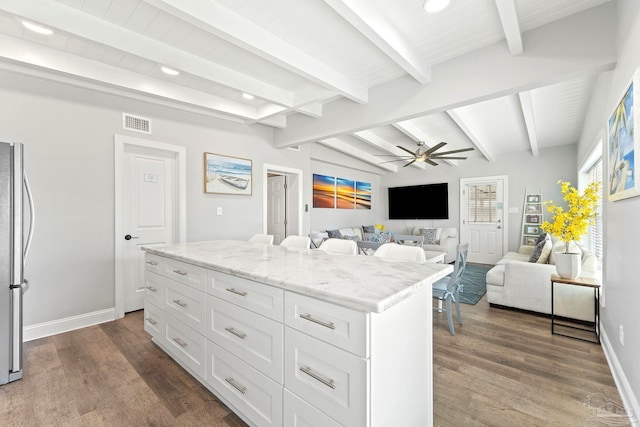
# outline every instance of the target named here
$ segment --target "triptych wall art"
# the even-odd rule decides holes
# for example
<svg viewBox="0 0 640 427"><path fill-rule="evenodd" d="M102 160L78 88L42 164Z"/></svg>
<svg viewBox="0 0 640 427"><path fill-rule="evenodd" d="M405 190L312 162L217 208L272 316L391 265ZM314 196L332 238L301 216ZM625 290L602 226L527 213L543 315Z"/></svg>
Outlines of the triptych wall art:
<svg viewBox="0 0 640 427"><path fill-rule="evenodd" d="M313 174L313 208L320 208L357 209L371 209L371 184L367 182L363 182L330 176L317 174Z"/></svg>

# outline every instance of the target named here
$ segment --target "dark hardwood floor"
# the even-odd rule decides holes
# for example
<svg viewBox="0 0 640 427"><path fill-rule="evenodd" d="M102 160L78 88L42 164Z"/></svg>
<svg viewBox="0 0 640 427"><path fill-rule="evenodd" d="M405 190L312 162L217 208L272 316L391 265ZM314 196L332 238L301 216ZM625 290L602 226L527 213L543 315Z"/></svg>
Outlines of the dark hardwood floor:
<svg viewBox="0 0 640 427"><path fill-rule="evenodd" d="M607 425L601 413L583 403L591 396L606 399L608 403L621 403L600 346L559 336L551 336L548 318L489 307L484 297L476 306L462 305L465 325L457 327L455 337L448 334L445 314L434 313L434 424L438 426L564 426ZM245 426L242 421L152 343L143 329L142 312L134 312L119 320L25 343L25 379L0 387L0 426ZM402 423L402 415L398 414L398 426L405 427Z"/></svg>

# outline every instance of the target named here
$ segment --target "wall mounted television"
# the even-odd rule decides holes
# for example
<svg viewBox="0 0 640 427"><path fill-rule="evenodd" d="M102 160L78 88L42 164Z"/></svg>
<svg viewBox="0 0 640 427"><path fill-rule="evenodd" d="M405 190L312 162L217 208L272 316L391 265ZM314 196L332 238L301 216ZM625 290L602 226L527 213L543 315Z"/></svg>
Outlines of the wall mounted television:
<svg viewBox="0 0 640 427"><path fill-rule="evenodd" d="M388 211L390 220L407 219L449 219L448 204L448 183L438 183L436 184L431 184L411 186L393 187L388 187Z"/></svg>

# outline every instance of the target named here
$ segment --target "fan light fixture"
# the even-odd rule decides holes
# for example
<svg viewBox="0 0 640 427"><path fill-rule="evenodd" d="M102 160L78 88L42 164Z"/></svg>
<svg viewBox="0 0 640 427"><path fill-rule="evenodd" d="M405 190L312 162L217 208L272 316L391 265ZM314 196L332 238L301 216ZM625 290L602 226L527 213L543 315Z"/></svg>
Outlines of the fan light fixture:
<svg viewBox="0 0 640 427"><path fill-rule="evenodd" d="M254 98L254 96L248 93L242 93L242 97L246 100L253 100Z"/></svg>
<svg viewBox="0 0 640 427"><path fill-rule="evenodd" d="M33 32L35 32L39 34L48 35L52 35L53 31L49 29L33 23L28 21L22 21L22 25L26 28Z"/></svg>
<svg viewBox="0 0 640 427"><path fill-rule="evenodd" d="M424 8L426 12L431 13L436 13L446 8L449 4L449 0L426 0L424 4Z"/></svg>
<svg viewBox="0 0 640 427"><path fill-rule="evenodd" d="M161 69L165 74L173 76L176 76L180 74L180 72L176 70L165 66L161 66Z"/></svg>

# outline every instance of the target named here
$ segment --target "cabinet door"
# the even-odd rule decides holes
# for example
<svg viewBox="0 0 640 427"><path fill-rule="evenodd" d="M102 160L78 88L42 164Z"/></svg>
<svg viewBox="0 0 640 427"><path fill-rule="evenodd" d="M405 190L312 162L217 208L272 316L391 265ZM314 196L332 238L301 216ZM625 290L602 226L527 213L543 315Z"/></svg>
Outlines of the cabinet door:
<svg viewBox="0 0 640 427"><path fill-rule="evenodd" d="M244 416L250 420L250 424L258 426L282 426L282 386L262 374L213 342L208 340L207 345L208 362L209 366L206 380L209 385Z"/></svg>
<svg viewBox="0 0 640 427"><path fill-rule="evenodd" d="M164 266L163 261L164 258L157 255L146 253L145 256L145 267L146 271L150 271L155 273L162 274Z"/></svg>
<svg viewBox="0 0 640 427"><path fill-rule="evenodd" d="M195 330L204 336L206 332L206 298L204 293L167 278L164 278L165 292L165 296L164 307L165 311Z"/></svg>
<svg viewBox="0 0 640 427"><path fill-rule="evenodd" d="M145 299L144 306L144 330L149 333L157 344L162 345L164 325L165 320L164 317L164 312L154 304Z"/></svg>
<svg viewBox="0 0 640 427"><path fill-rule="evenodd" d="M340 423L350 426L366 426L367 421L369 370L368 360L359 358L352 354L285 326L285 388L290 390L321 411L332 416Z"/></svg>
<svg viewBox="0 0 640 427"><path fill-rule="evenodd" d="M204 380L206 373L205 363L206 359L206 338L170 315L166 315L165 320L165 330L164 339L165 345L171 355L183 366L189 369L191 373Z"/></svg>
<svg viewBox="0 0 640 427"><path fill-rule="evenodd" d="M207 269L202 267L168 258L164 258L164 276L204 292L206 289L206 283Z"/></svg>
<svg viewBox="0 0 640 427"><path fill-rule="evenodd" d="M369 318L367 314L290 292L285 292L285 325L306 333L321 340L344 349L361 357L368 357L368 326Z"/></svg>
<svg viewBox="0 0 640 427"><path fill-rule="evenodd" d="M207 337L255 368L279 383L283 384L283 347L284 333L282 324L222 300L216 297L207 295Z"/></svg>
<svg viewBox="0 0 640 427"><path fill-rule="evenodd" d="M218 272L209 270L208 275L208 293L279 322L283 322L284 290L260 283Z"/></svg>
<svg viewBox="0 0 640 427"><path fill-rule="evenodd" d="M145 272L145 301L151 302L160 308L163 304L164 300L164 287L163 280L162 276L156 273L150 271Z"/></svg>
<svg viewBox="0 0 640 427"><path fill-rule="evenodd" d="M285 389L284 394L284 427L343 427L343 425L334 420L305 401L289 391Z"/></svg>

